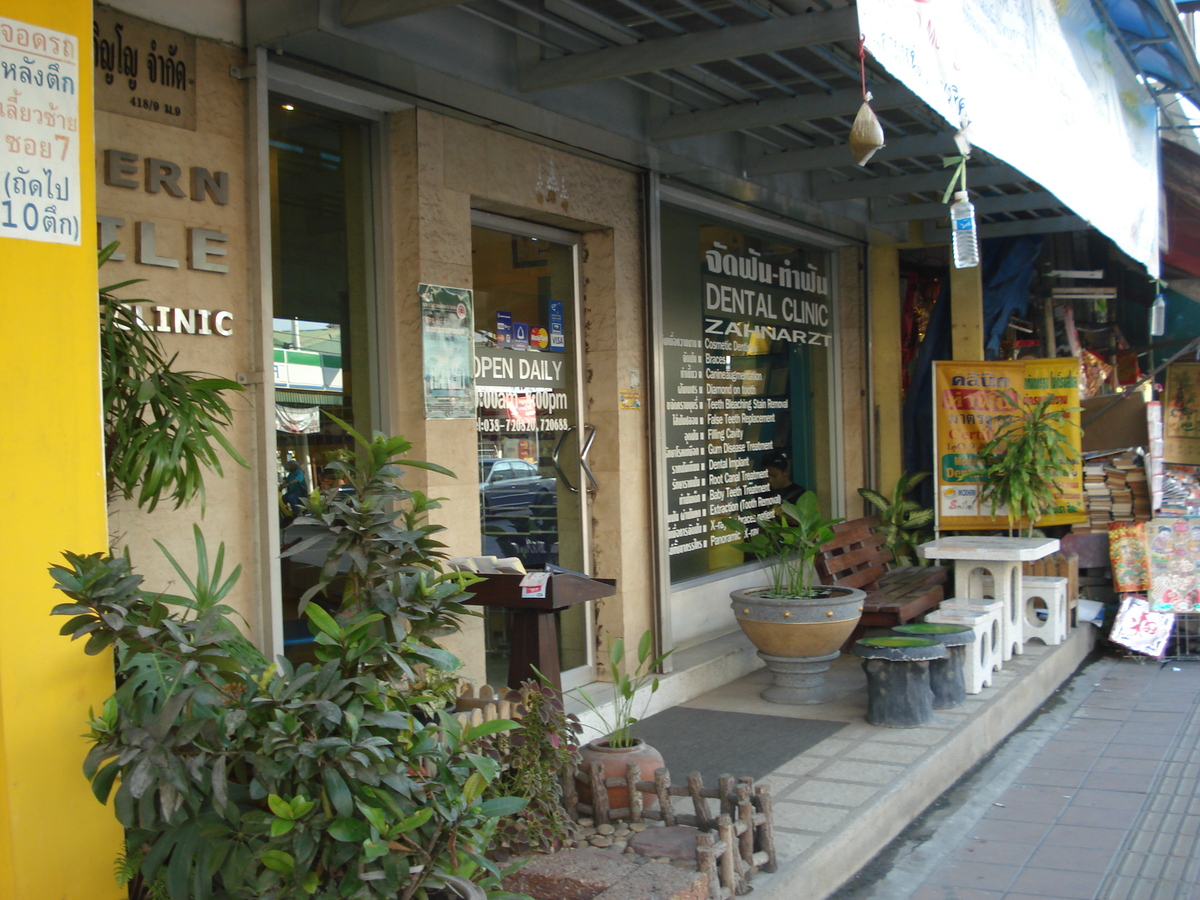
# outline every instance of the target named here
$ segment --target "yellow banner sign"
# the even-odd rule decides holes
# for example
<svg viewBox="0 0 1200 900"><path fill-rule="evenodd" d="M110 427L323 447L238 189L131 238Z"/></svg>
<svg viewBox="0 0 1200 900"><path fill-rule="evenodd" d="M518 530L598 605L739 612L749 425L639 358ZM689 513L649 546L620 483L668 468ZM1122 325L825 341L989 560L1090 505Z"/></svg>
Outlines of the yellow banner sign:
<svg viewBox="0 0 1200 900"><path fill-rule="evenodd" d="M998 507L993 514L989 504L980 502L983 464L978 451L994 435L993 420L1013 410L1000 396L1030 404L1051 393L1056 397L1051 409L1067 409L1079 406L1079 364L1074 358L1061 359L981 362L971 361L940 361L935 363L934 396L936 439L936 508L938 530L991 530L1007 527L1006 509ZM1072 474L1059 480L1058 500L1049 514L1038 521L1039 527L1085 521L1081 464ZM1080 445L1080 428L1067 429L1067 435L1078 452ZM1079 411L1069 414L1072 421L1079 426Z"/></svg>

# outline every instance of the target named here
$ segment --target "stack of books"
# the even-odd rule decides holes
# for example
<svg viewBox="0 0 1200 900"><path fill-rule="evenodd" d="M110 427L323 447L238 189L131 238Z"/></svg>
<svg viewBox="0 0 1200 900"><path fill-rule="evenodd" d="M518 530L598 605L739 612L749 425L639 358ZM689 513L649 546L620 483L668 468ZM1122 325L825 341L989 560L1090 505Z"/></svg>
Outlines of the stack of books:
<svg viewBox="0 0 1200 900"><path fill-rule="evenodd" d="M1086 462L1083 469L1084 481L1084 493L1088 514L1087 522L1074 525L1072 530L1077 532L1106 531L1108 524L1111 520L1112 499L1104 462L1095 460Z"/></svg>
<svg viewBox="0 0 1200 900"><path fill-rule="evenodd" d="M1140 454L1133 452L1123 452L1108 458L1088 460L1084 465L1084 492L1088 513L1088 521L1071 527L1076 532L1105 532L1111 522L1148 521L1151 517L1150 493L1145 470Z"/></svg>

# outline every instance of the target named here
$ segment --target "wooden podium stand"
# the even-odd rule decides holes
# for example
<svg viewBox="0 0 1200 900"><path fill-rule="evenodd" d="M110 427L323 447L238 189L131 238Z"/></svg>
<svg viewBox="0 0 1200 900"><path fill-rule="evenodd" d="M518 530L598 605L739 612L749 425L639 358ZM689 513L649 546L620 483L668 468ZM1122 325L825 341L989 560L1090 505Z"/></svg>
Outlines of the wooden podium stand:
<svg viewBox="0 0 1200 900"><path fill-rule="evenodd" d="M542 598L523 598L520 582L523 576L502 574L484 576L485 580L467 589L475 596L463 601L465 604L508 609L513 612L509 671L507 686L515 689L524 681L537 678L532 667L536 667L559 691L561 684L555 612L577 604L614 595L616 591L616 579L595 579L569 573L552 573L546 586L546 596Z"/></svg>

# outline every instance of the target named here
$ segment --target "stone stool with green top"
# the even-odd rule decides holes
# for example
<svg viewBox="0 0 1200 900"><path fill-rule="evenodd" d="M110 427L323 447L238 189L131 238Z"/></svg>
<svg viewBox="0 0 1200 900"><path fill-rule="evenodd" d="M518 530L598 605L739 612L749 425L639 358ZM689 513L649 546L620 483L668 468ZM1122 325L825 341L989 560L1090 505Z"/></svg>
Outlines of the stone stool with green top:
<svg viewBox="0 0 1200 900"><path fill-rule="evenodd" d="M967 645L975 641L973 628L964 625L929 623L911 623L892 627L894 632L906 636L927 638L938 641L946 647L948 654L945 659L930 661L930 683L933 695L933 709L943 709L957 707L965 701L967 692L964 676L964 667L967 651Z"/></svg>
<svg viewBox="0 0 1200 900"><path fill-rule="evenodd" d="M868 706L867 721L873 725L892 727L916 727L928 723L933 716L933 693L930 684L930 662L948 657L947 648L939 641L928 638L894 635L859 640L852 646L852 654L862 658L868 684Z"/></svg>

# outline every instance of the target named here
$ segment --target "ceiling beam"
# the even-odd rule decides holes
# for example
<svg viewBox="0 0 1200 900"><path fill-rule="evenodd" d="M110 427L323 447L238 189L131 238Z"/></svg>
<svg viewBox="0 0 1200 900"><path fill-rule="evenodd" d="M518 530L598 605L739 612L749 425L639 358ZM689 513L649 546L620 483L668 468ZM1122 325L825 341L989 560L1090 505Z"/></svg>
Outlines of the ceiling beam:
<svg viewBox="0 0 1200 900"><path fill-rule="evenodd" d="M833 146L803 150L782 152L763 156L747 167L746 172L751 176L779 174L789 172L855 165L848 143ZM871 162L936 154L956 150L952 132L945 132L897 139L888 142L871 156Z"/></svg>
<svg viewBox="0 0 1200 900"><path fill-rule="evenodd" d="M989 215L1008 212L1050 209L1063 206L1062 202L1050 192L1038 191L1028 193L972 198L977 215ZM939 202L926 203L893 205L872 204L871 220L874 225L925 219L947 218L948 206Z"/></svg>
<svg viewBox="0 0 1200 900"><path fill-rule="evenodd" d="M855 88L828 92L813 93L791 98L747 103L669 116L650 129L650 139L660 141L826 118L855 115L862 104L862 89ZM879 110L906 106L920 102L912 92L898 83L881 86L873 92L872 109Z"/></svg>
<svg viewBox="0 0 1200 900"><path fill-rule="evenodd" d="M343 27L352 28L362 27L458 4L463 0L342 0L340 22Z"/></svg>
<svg viewBox="0 0 1200 900"><path fill-rule="evenodd" d="M941 191L947 187L953 174L952 170L946 169L924 173L876 178L861 178L835 182L827 181L813 184L813 199L817 201L832 201L907 194L916 192ZM971 167L967 168L967 182L974 186L990 185L1030 181L1019 170L1007 165Z"/></svg>
<svg viewBox="0 0 1200 900"><path fill-rule="evenodd" d="M982 224L977 228L980 239L1026 235L1054 233L1083 230L1090 227L1090 223L1081 217L1073 215L1068 215L990 224ZM925 230L925 240L930 243L949 243L951 238L950 228L936 228Z"/></svg>
<svg viewBox="0 0 1200 900"><path fill-rule="evenodd" d="M519 90L527 92L577 85L717 61L840 41L851 41L859 35L857 12L853 6L838 9L806 13L744 25L738 25L564 56L535 63L523 69L519 79Z"/></svg>

